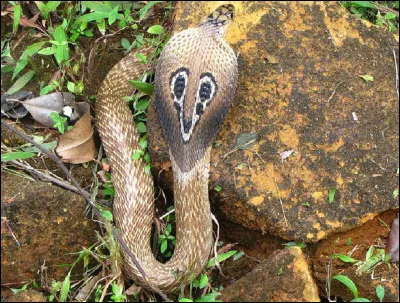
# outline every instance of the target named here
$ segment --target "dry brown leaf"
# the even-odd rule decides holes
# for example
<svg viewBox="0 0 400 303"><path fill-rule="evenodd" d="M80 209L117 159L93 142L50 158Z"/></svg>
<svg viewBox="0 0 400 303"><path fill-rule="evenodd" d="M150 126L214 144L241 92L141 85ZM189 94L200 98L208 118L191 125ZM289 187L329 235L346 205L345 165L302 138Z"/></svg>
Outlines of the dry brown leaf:
<svg viewBox="0 0 400 303"><path fill-rule="evenodd" d="M225 253L231 250L231 248L237 244L239 243L230 243L228 244L227 244L221 247L217 252L218 255Z"/></svg>
<svg viewBox="0 0 400 303"><path fill-rule="evenodd" d="M137 286L133 284L125 291L126 296L127 295L132 296L136 295L140 292L142 288L141 286Z"/></svg>
<svg viewBox="0 0 400 303"><path fill-rule="evenodd" d="M97 155L97 150L94 143L93 134L94 130L91 124L90 109L89 104L81 102L76 105L82 116L76 123L72 129L64 134L60 137L55 151L62 161L75 164L87 162L93 160Z"/></svg>
<svg viewBox="0 0 400 303"><path fill-rule="evenodd" d="M265 59L269 62L267 63L274 64L279 64L279 58L273 55L268 53L268 54L265 55Z"/></svg>

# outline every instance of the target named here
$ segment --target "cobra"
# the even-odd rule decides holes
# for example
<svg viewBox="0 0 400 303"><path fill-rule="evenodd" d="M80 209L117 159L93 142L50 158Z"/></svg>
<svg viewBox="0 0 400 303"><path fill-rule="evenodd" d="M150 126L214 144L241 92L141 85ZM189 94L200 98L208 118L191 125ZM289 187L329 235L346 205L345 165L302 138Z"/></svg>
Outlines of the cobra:
<svg viewBox="0 0 400 303"><path fill-rule="evenodd" d="M164 264L157 261L151 251L150 242L154 208L154 197L153 180L151 174L145 174L145 162L132 160L132 154L139 148L139 135L133 122L132 114L123 97L132 93L132 87L127 81L137 78L145 72L148 67L133 54L127 55L108 73L99 91L96 105L97 125L104 147L112 168L112 179L116 192L113 209L115 222L121 236L135 256L146 274L145 281L127 253L122 250L124 274L138 283L151 288L155 287L166 292L170 292L191 281L202 271L208 260L213 244L212 221L208 192L208 185L211 145L219 130L234 96L237 79L237 57L225 39L228 29L233 21L234 7L230 5L222 5L210 14L198 27L187 29L173 36L165 46L158 60L155 73L155 98L156 106L165 138L168 145L174 178L174 194L176 218L176 246L172 258ZM150 53L151 49L140 51Z"/></svg>

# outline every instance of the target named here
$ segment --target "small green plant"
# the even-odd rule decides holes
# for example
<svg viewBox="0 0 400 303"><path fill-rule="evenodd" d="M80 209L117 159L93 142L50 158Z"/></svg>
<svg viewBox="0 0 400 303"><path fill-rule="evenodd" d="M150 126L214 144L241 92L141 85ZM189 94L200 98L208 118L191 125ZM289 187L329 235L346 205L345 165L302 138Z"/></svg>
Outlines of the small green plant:
<svg viewBox="0 0 400 303"><path fill-rule="evenodd" d="M222 187L218 185L214 187L214 189L215 191L220 192L222 189Z"/></svg>
<svg viewBox="0 0 400 303"><path fill-rule="evenodd" d="M11 291L15 294L17 294L21 292L26 290L30 283L28 283L24 284L21 288L10 288Z"/></svg>
<svg viewBox="0 0 400 303"><path fill-rule="evenodd" d="M379 26L383 26L384 27L391 32L396 32L399 27L399 19L398 15L399 7L399 1L342 1L341 4L357 17L365 19Z"/></svg>
<svg viewBox="0 0 400 303"><path fill-rule="evenodd" d="M110 297L113 302L125 302L123 301L127 298L126 297L123 293L123 288L119 285L117 283L113 282L112 287L112 291L113 295Z"/></svg>
<svg viewBox="0 0 400 303"><path fill-rule="evenodd" d="M66 129L67 131L73 128L70 126L66 125L68 120L68 118L60 116L58 113L54 112L53 111L50 115L50 116L55 123L53 127L58 129L58 131L62 134L64 134Z"/></svg>
<svg viewBox="0 0 400 303"><path fill-rule="evenodd" d="M158 241L158 242L160 246L160 251L163 256L167 258L171 257L173 251L176 244L176 240L174 235L172 233L172 227L175 220L174 206L170 206L168 209L168 215L163 218L166 222L165 226L162 230L159 236Z"/></svg>
<svg viewBox="0 0 400 303"><path fill-rule="evenodd" d="M102 184L102 192L104 196L108 196L112 198L113 197L115 196L115 189L112 183L112 177L110 173L109 172L105 172L105 176L106 176L107 180L106 182Z"/></svg>
<svg viewBox="0 0 400 303"><path fill-rule="evenodd" d="M382 302L385 294L385 290L383 286L381 285L377 285L376 290L376 294L380 302Z"/></svg>
<svg viewBox="0 0 400 303"><path fill-rule="evenodd" d="M336 188L330 188L328 198L330 204L332 204L333 203L335 198Z"/></svg>

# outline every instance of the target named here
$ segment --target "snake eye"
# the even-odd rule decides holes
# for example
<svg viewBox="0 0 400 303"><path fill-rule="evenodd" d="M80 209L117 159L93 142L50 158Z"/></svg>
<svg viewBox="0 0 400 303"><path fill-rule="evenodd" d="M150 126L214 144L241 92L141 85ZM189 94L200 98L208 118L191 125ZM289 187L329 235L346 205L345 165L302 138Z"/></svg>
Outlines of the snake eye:
<svg viewBox="0 0 400 303"><path fill-rule="evenodd" d="M187 82L189 74L189 70L185 68L181 68L171 75L170 82L170 87L173 98L175 103L179 103L181 106L186 89Z"/></svg>

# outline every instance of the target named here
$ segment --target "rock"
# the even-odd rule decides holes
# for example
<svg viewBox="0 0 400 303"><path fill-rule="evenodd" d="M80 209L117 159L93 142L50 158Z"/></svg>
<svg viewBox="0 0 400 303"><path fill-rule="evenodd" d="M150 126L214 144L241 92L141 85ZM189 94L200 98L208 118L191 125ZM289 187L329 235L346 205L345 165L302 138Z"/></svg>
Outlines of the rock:
<svg viewBox="0 0 400 303"><path fill-rule="evenodd" d="M290 248L276 251L261 263L254 268L251 272L231 285L222 290L220 299L226 302L319 302L318 291L309 269L306 259L304 255L299 247L290 247Z"/></svg>
<svg viewBox="0 0 400 303"><path fill-rule="evenodd" d="M84 214L86 206L85 200L78 195L49 184L39 181L35 181L2 171L1 176L1 210L2 222L1 245L2 255L1 278L2 284L12 284L24 282L34 279L38 284L49 283L54 279L63 281L69 269L56 266L63 264L72 264L76 259L78 255L71 255L96 242L95 229L98 229L97 224L86 218ZM47 281L41 280L41 274L40 269L43 264L47 269ZM83 266L76 266L72 274L78 274ZM11 233L15 234L15 240Z"/></svg>
<svg viewBox="0 0 400 303"><path fill-rule="evenodd" d="M6 302L47 302L47 298L43 294L32 289L28 289L30 290L23 291L8 298Z"/></svg>
<svg viewBox="0 0 400 303"><path fill-rule="evenodd" d="M332 234L353 228L371 219L382 211L399 207L392 194L397 185L396 178L398 146L399 107L395 81L395 66L392 49L398 54L398 37L351 15L336 2L253 2L235 2L236 16L227 39L239 56L239 80L235 99L217 138L218 143L212 151L210 185L212 204L228 218L247 227L297 241L316 242ZM148 128L151 154L155 167L153 172L162 187L172 189L172 174L168 153L154 108L150 108ZM180 2L175 23L175 31L198 24L201 18L218 6L220 2ZM257 133L260 140L250 149L236 151L224 156L235 148L237 138L244 133ZM366 82L361 75L371 75L375 80ZM218 192L212 190L217 184L223 188ZM329 191L334 194L331 204L328 199ZM282 160L284 154L290 156Z"/></svg>
<svg viewBox="0 0 400 303"><path fill-rule="evenodd" d="M396 216L396 211L388 211L376 217L362 226L346 232L332 236L320 242L317 247L314 254L311 258L313 275L320 291L321 296L327 297L326 290L326 284L328 277L327 269L331 259L331 264L330 277L340 274L348 277L353 281L357 288L360 297L369 299L373 302L379 301L376 295L376 286L381 285L385 290L384 302L399 302L399 271L398 267L393 265L389 266L385 264L381 263L375 266L372 271L361 272L357 270L359 266L343 262L336 258L332 258L333 254L351 255L352 258L365 262L367 252L372 245L376 246L373 254L377 253L379 249L383 249L387 240L389 233L388 227ZM349 302L355 298L352 292L339 281L333 280L331 283L331 300L336 296L341 301ZM384 222L388 225L386 227L380 222Z"/></svg>

